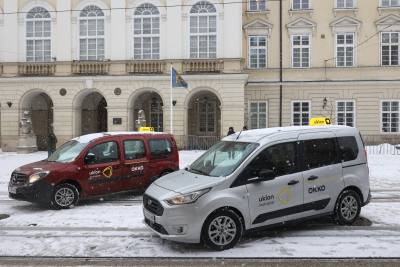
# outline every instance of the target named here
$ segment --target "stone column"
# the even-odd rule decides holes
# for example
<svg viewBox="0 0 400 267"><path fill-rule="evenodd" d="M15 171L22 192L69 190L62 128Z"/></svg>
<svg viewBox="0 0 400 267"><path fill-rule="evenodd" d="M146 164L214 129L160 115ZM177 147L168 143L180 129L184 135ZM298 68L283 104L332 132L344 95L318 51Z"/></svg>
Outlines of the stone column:
<svg viewBox="0 0 400 267"><path fill-rule="evenodd" d="M3 62L18 62L19 56L19 47L15 40L19 40L18 21L18 0L13 0L11 1L4 1L4 13L13 13L13 14L4 15L4 21L3 50L8 52L6 53L2 53ZM10 65L8 64L4 66L3 75L8 76L12 76L18 73L18 65Z"/></svg>
<svg viewBox="0 0 400 267"><path fill-rule="evenodd" d="M224 46L224 53L223 58L241 58L242 56L242 5L238 4L234 4L235 0L224 0L224 32L223 36L224 40L223 48Z"/></svg>
<svg viewBox="0 0 400 267"><path fill-rule="evenodd" d="M17 151L18 141L20 116L19 115L19 106L17 105L17 101L13 101L6 98L5 100L1 100L1 117L0 115L1 123L1 129L0 127L1 135L1 147L4 152L13 152ZM13 102L12 106L10 108L5 102Z"/></svg>
<svg viewBox="0 0 400 267"><path fill-rule="evenodd" d="M72 26L76 26L76 24L72 25L71 20L71 11L64 11L65 10L71 10L71 0L57 0L57 10L64 12L57 13L57 30L53 35L53 39L56 39L56 46L52 45L54 49L53 54L59 62L72 62L72 42L75 38L71 39L72 33ZM71 72L71 64L59 64L56 69L57 75L69 75Z"/></svg>
<svg viewBox="0 0 400 267"><path fill-rule="evenodd" d="M73 120L74 110L71 109L71 107L63 106L57 106L53 107L53 129L54 133L56 136L58 141L57 146L57 148L76 136L74 136L74 125Z"/></svg>
<svg viewBox="0 0 400 267"><path fill-rule="evenodd" d="M178 0L168 0L167 3L168 6L175 6L173 7L167 7L167 36L166 38L167 52L164 56L165 59L178 59L182 58L182 9L181 7L182 1Z"/></svg>
<svg viewBox="0 0 400 267"><path fill-rule="evenodd" d="M219 135L226 136L227 133L229 129L229 127L234 127L235 132L240 132L242 129L244 125L244 105L242 104L243 105L233 106L222 106L220 107L221 111L221 134Z"/></svg>

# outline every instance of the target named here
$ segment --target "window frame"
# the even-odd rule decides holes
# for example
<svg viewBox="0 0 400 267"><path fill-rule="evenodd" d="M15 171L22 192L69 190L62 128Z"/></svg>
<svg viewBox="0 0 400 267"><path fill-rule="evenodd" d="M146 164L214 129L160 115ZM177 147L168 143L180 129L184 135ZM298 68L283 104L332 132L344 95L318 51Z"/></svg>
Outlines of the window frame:
<svg viewBox="0 0 400 267"><path fill-rule="evenodd" d="M248 41L247 52L248 52L247 59L248 57L247 63L249 69L267 69L268 67L268 36L260 35L250 35L247 37ZM254 46L250 46L251 40L249 40L253 37L257 37L257 44L258 44L259 43L258 38L261 37L265 37L265 51L266 49L265 67L259 67L259 54L257 51L257 67L255 68L251 67L251 57L250 52L252 48L252 47L256 47ZM263 48L263 46L257 46L259 45L255 46L257 47L257 50Z"/></svg>
<svg viewBox="0 0 400 267"><path fill-rule="evenodd" d="M95 3L89 3L81 8L78 12L77 19L77 60L80 61L86 62L87 61L102 61L106 60L107 56L107 17L105 12L104 9ZM80 21L85 20L96 19L102 18L104 21L104 35L102 36L98 36L97 33L97 21L96 24L96 36L80 36ZM96 41L96 60L81 60L81 53L80 40L83 39L95 39ZM95 6L102 10L102 11L104 15L101 17L98 16L94 17L81 17L80 15L83 10L89 6ZM97 48L97 39L101 39L99 38L104 38L104 59L98 59ZM89 51L89 49L86 50ZM89 55L86 56L89 57Z"/></svg>
<svg viewBox="0 0 400 267"><path fill-rule="evenodd" d="M216 59L218 58L219 54L219 42L218 38L219 34L219 14L217 6L213 3L209 1L205 0L200 0L202 1L197 1L197 2L190 6L188 13L187 27L188 31L187 48L188 46L188 59L214 59L209 57L209 40L208 38L207 51L207 57L205 58L200 58L199 55L200 46L198 46L197 57L195 58L191 58L190 53L191 55L190 46L190 40L192 36L214 36L215 33L216 41L216 55L215 59ZM205 14L208 14L207 17L212 16L216 16L216 32L210 35L210 32L204 33L191 33L190 30L190 23L191 17L196 17L205 16ZM214 6L214 7L216 11L215 13L192 13L190 12L192 8L200 2L207 2ZM199 44L199 40L197 43ZM209 21L209 19L206 20Z"/></svg>
<svg viewBox="0 0 400 267"><path fill-rule="evenodd" d="M266 115L266 119L265 124L267 129L268 127L268 101L248 101L248 117L250 121L248 124L248 128L250 129L254 129L251 127L251 114L257 114L259 115L260 113L263 114L265 113ZM266 105L266 112L251 112L251 104L253 103L257 103L257 107L259 111L259 103L265 103ZM257 117L257 128L254 128L255 129L262 129L264 128L259 128L259 124L260 120L258 115Z"/></svg>
<svg viewBox="0 0 400 267"><path fill-rule="evenodd" d="M295 125L294 122L294 113L299 113L293 111L294 107L294 103L298 102L303 103L307 102L308 104L309 102L309 112L308 110L309 115L308 118L310 123L311 119L311 101L309 100L294 100L292 101L291 102L291 126L305 126L301 124L299 125ZM303 111L301 109L300 114L300 118L302 118Z"/></svg>
<svg viewBox="0 0 400 267"><path fill-rule="evenodd" d="M269 0L265 0L265 9L263 10L259 8L260 4L260 2L256 0L254 0L257 4L257 8L256 10L252 10L250 9L251 3L252 0L249 0L247 4L247 11L252 12L261 12L269 10Z"/></svg>
<svg viewBox="0 0 400 267"><path fill-rule="evenodd" d="M347 33L335 33L335 39L334 37L335 43L335 67L342 68L349 68L356 67L357 65L357 56L356 49L354 49L357 46L356 41L356 33L351 32ZM353 55L353 62L352 66L346 66L346 54L347 52L345 50L345 57L344 66L338 66L338 48L341 47L353 47L353 50L352 49ZM339 35L343 35L345 36L350 34L354 35L353 36L353 43L352 45L342 44L338 45L337 40L337 36Z"/></svg>
<svg viewBox="0 0 400 267"><path fill-rule="evenodd" d="M134 9L133 8L132 15L131 25L132 31L132 45L131 50L132 56L132 60L158 60L162 60L162 45L161 47L162 39L162 35L161 33L162 29L162 25L161 12L157 5L151 2L143 2ZM143 18L159 18L159 33L157 34L143 34L143 31L142 32L141 34L135 34L134 22L135 18L140 18L141 20L141 29L143 30ZM146 37L151 37L149 38L158 37L159 39L159 57L158 59L154 59L153 56L153 50L151 54L152 59L143 59L143 38L145 38ZM134 14L137 8L143 5L144 4L150 4L157 8L159 14L155 15L136 15ZM135 37L137 38L141 38L142 40L141 55L141 59L135 59L134 47L135 43L134 41ZM151 43L152 45L152 40Z"/></svg>
<svg viewBox="0 0 400 267"><path fill-rule="evenodd" d="M301 2L305 0L299 0L300 2L300 7L299 9L295 9L293 8L294 6L294 1L296 0L290 0L290 10L308 10L312 9L312 0L307 0L308 2L308 8L301 8L302 3Z"/></svg>
<svg viewBox="0 0 400 267"><path fill-rule="evenodd" d="M147 149L145 143L145 141L141 139L125 139L121 141L123 142L122 143L123 153L125 161L137 160L147 158ZM129 142L130 141L141 141L143 145L144 149L144 157L136 159L129 159L126 157L125 142Z"/></svg>
<svg viewBox="0 0 400 267"><path fill-rule="evenodd" d="M388 5L383 5L383 1L386 1L384 0L380 0L379 7L386 7L390 8L392 7L397 8L395 7L400 7L400 5L399 0L397 0L397 5L391 5L392 0L386 0L390 2L389 3Z"/></svg>
<svg viewBox="0 0 400 267"><path fill-rule="evenodd" d="M380 35L380 41L379 39L380 44L379 49L380 47L380 55L379 53L380 59L380 66L383 67L396 67L400 66L400 58L399 60L400 54L399 56L400 52L400 32L396 32L398 31L394 32L381 32ZM383 65L382 63L383 59L382 50L383 52L382 47L384 46L382 42L382 38L383 34L387 34L391 35L393 33L397 33L398 35L398 45L397 43L398 49L398 56L397 54L398 60L397 58L398 64L396 65ZM391 55L389 55L389 62L391 62ZM386 44L389 46L391 46L391 43Z"/></svg>
<svg viewBox="0 0 400 267"><path fill-rule="evenodd" d="M338 123L338 113L353 113L353 126L349 126L352 127L356 127L356 101L354 100L337 100L335 101L336 107L336 125L340 125ZM339 112L338 109L338 103L341 102L345 102L343 103L352 102L353 104L353 111L351 112L346 112L348 111L343 112ZM347 117L348 116L344 116L345 120ZM347 126L346 124L343 125ZM345 106L346 108L346 105Z"/></svg>
<svg viewBox="0 0 400 267"><path fill-rule="evenodd" d="M150 159L154 158L155 159L159 159L159 157L162 157L172 155L174 152L174 148L170 139L166 138L152 138L147 140L149 148L150 157L151 157ZM168 141L169 143L171 148L171 152L166 154L154 155L153 156L151 148L150 143L154 141L159 141L157 140L161 140Z"/></svg>
<svg viewBox="0 0 400 267"><path fill-rule="evenodd" d="M208 116L207 116L209 112L206 111L206 131L204 132L200 131L200 105L201 101L198 102L197 107L197 112L198 116L197 121L197 129L199 133L206 133L204 134L215 133L217 130L216 120L217 112L216 114L217 108L217 101L209 100L208 99L207 103L213 103L214 105L214 131L208 131ZM203 111L202 113L204 113Z"/></svg>
<svg viewBox="0 0 400 267"><path fill-rule="evenodd" d="M302 159L302 165L303 171L308 171L317 169L321 168L325 168L334 165L341 163L341 159L340 150L338 143L337 137L324 137L320 138L312 138L303 140L302 139L300 143L302 148L302 152L304 155L304 159ZM336 153L335 153L333 161L328 165L319 166L311 168L310 167L309 165L310 163L307 157L307 151L306 142L323 140L325 139L329 139L333 142L333 146L335 150Z"/></svg>
<svg viewBox="0 0 400 267"><path fill-rule="evenodd" d="M291 68L299 69L304 68L302 69L311 68L312 56L312 35L302 34L304 35L297 35L295 34L290 36L290 44L291 50L290 54L291 58ZM300 61L300 67L294 67L294 48L300 48L300 49L308 47L309 49L309 66L307 67L302 67L302 61ZM308 46L302 45L303 44L297 45L295 46L293 43L293 38L296 36L300 36L300 37L304 36L308 36L309 38L309 42ZM302 54L301 52L300 54Z"/></svg>
<svg viewBox="0 0 400 267"><path fill-rule="evenodd" d="M97 143L92 146L86 150L86 151L83 158L83 165L86 166L96 165L101 164L105 164L117 162L121 160L121 156L120 154L121 150L120 149L120 145L118 141L116 140L110 140L106 141L106 140L100 143ZM86 160L86 156L89 154L90 150L97 146L107 143L109 143L112 142L116 143L117 147L118 160L114 161L103 162L99 163L87 164Z"/></svg>
<svg viewBox="0 0 400 267"><path fill-rule="evenodd" d="M335 8L340 9L352 9L357 8L357 0L352 0L353 5L351 6L353 7L346 7L346 2L348 0L344 0L344 4L345 6L343 7L338 7L338 0L335 0Z"/></svg>
<svg viewBox="0 0 400 267"><path fill-rule="evenodd" d="M24 58L25 62L30 63L32 63L53 62L53 34L52 29L53 31L52 18L51 14L49 11L45 6L41 5L36 5L32 7L31 7L26 15L25 14L24 21L24 32L23 30L24 36ZM34 61L28 61L27 58L28 57L27 52L27 41L33 41L33 45L35 48L35 42L36 40L40 40L44 41L46 40L50 40L50 61L38 61L32 60ZM30 21L34 22L37 21L49 21L50 23L50 37L27 37L27 22L31 22ZM29 12L38 7L45 9L50 14L50 18L42 18L38 19L34 18L27 18ZM33 50L33 59L35 59L35 51L37 50ZM43 59L45 58L44 55L44 46L43 49ZM43 24L43 30L44 28L44 22ZM35 25L32 26L35 27Z"/></svg>
<svg viewBox="0 0 400 267"><path fill-rule="evenodd" d="M380 133L383 134L387 134L389 135L395 133L400 133L400 100L398 99L387 99L383 100L380 100ZM398 124L397 128L398 128L397 132L393 132L389 131L390 132L384 132L383 129L383 113L388 113L387 111L385 112L383 112L383 102L397 102L398 104L399 110L397 111L398 117ZM396 112L389 111L389 113L395 113ZM391 128L390 125L389 128Z"/></svg>
<svg viewBox="0 0 400 267"><path fill-rule="evenodd" d="M156 112L152 112L152 108L151 105L155 103L150 102L149 105L150 124L151 126L151 115L153 114L157 114L157 119L158 125L159 125L160 121L161 120L159 118L161 113L163 117L162 124L163 122L163 129L164 131L164 119L163 106L163 102L161 101L156 101L156 103L161 111ZM157 126L157 128L156 132L163 132L163 131L159 131L160 126L159 126Z"/></svg>

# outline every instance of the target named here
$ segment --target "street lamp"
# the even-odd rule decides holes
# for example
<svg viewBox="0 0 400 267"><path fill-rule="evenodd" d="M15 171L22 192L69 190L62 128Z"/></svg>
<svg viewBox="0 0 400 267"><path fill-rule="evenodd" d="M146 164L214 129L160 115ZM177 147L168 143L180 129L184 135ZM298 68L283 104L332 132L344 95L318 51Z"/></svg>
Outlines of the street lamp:
<svg viewBox="0 0 400 267"><path fill-rule="evenodd" d="M327 104L327 101L326 96L323 101L323 108L324 110Z"/></svg>

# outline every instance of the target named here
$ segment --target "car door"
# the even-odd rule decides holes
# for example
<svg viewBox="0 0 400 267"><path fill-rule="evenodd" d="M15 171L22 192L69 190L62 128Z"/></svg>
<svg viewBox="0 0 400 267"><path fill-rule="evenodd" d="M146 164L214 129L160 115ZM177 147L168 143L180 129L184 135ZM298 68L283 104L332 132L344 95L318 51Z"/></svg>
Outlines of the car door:
<svg viewBox="0 0 400 267"><path fill-rule="evenodd" d="M82 170L83 179L85 184L87 195L94 195L103 194L111 192L120 191L122 186L121 177L122 179L122 170L120 153L121 149L119 145L118 138L113 138L94 145L89 149L84 158L84 164Z"/></svg>
<svg viewBox="0 0 400 267"><path fill-rule="evenodd" d="M148 139L148 143L150 151L150 177L154 176L159 175L165 170L170 168L173 150L172 144L170 139L166 138L158 138L156 139Z"/></svg>
<svg viewBox="0 0 400 267"><path fill-rule="evenodd" d="M258 177L260 171L268 169L274 171L276 176L273 180L251 183L247 182L250 215L251 219L252 227L256 227L273 224L285 221L301 218L303 209L303 177L299 167L300 163L297 155L298 151L297 140L288 140L283 142L274 144L264 149L246 166L245 171L248 180Z"/></svg>
<svg viewBox="0 0 400 267"><path fill-rule="evenodd" d="M302 151L303 167L304 189L304 200L305 208L303 216L307 217L332 211L338 195L344 188L344 182L342 174L342 166L340 161L336 135L332 132L326 131L324 132L317 132L300 134L298 138L299 139Z"/></svg>
<svg viewBox="0 0 400 267"><path fill-rule="evenodd" d="M128 137L122 141L123 147L123 153L125 161L125 165L123 169L123 177L122 184L123 190L127 190L147 186L147 181L150 177L149 176L149 157L145 145L146 139L141 136L136 136L132 137Z"/></svg>

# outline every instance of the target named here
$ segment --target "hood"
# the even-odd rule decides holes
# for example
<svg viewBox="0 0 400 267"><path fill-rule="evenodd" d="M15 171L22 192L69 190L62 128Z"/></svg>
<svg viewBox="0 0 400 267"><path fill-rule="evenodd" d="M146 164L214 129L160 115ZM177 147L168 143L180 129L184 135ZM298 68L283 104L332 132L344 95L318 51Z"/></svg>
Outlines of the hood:
<svg viewBox="0 0 400 267"><path fill-rule="evenodd" d="M42 171L48 171L59 170L64 168L70 163L66 162L49 162L42 160L44 161L40 161L21 166L17 168L13 171L16 172L26 174L34 173Z"/></svg>
<svg viewBox="0 0 400 267"><path fill-rule="evenodd" d="M162 177L154 182L157 186L182 194L189 193L194 191L203 189L215 186L221 184L225 179L225 177L215 177L196 174L184 170L180 170L172 173L168 175Z"/></svg>
<svg viewBox="0 0 400 267"><path fill-rule="evenodd" d="M234 132L234 127L229 127L229 130L233 130L231 131Z"/></svg>

